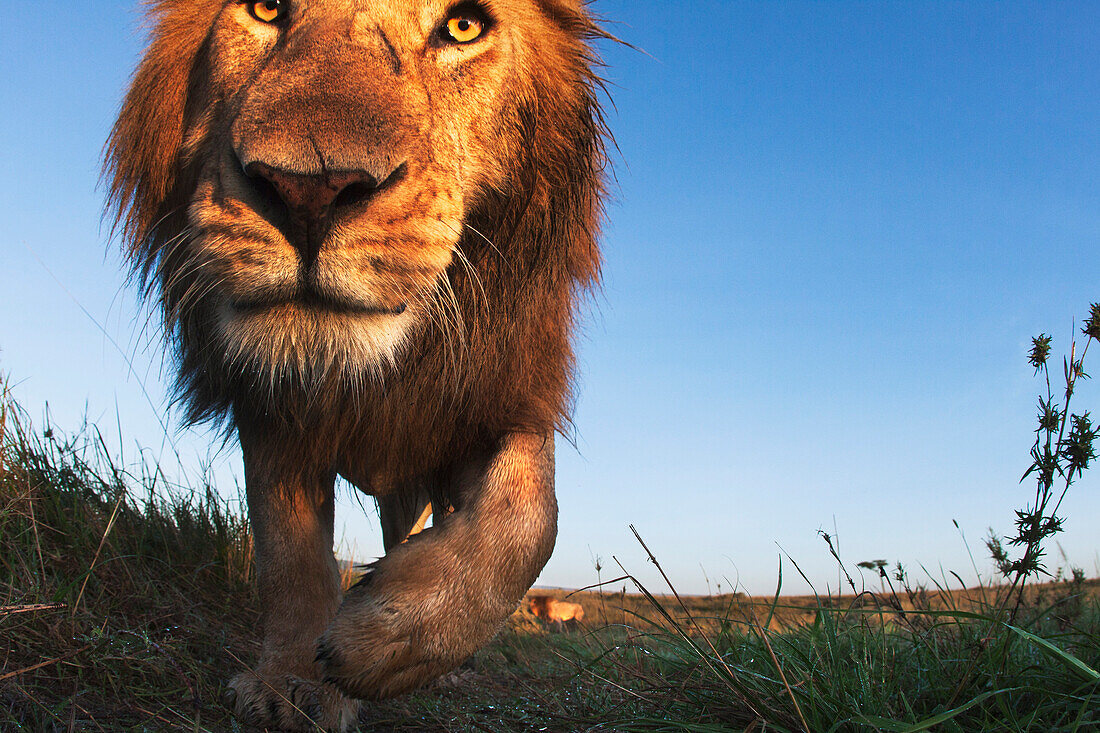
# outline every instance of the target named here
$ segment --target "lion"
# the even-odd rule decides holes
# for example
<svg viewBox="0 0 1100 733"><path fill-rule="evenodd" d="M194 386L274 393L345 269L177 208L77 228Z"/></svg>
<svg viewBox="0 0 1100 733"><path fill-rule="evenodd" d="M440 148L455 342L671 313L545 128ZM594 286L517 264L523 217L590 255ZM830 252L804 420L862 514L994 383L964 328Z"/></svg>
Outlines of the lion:
<svg viewBox="0 0 1100 733"><path fill-rule="evenodd" d="M550 596L540 595L532 595L527 598L528 611L545 622L554 624L560 630L566 622L580 623L584 619L584 610L581 604L556 599Z"/></svg>
<svg viewBox="0 0 1100 733"><path fill-rule="evenodd" d="M132 80L106 148L109 202L143 292L158 300L178 367L177 392L189 422L209 421L236 436L243 453L263 634L259 661L228 684L237 715L248 723L272 728L344 730L354 724L360 701L405 693L455 667L493 638L545 565L555 544L554 437L570 425L573 373L572 331L581 301L598 282L607 134L601 114L594 40L608 37L579 0L151 0L151 43ZM334 482L338 475L377 500L386 552L343 596L333 555ZM439 508L431 526L414 534L429 507Z"/></svg>

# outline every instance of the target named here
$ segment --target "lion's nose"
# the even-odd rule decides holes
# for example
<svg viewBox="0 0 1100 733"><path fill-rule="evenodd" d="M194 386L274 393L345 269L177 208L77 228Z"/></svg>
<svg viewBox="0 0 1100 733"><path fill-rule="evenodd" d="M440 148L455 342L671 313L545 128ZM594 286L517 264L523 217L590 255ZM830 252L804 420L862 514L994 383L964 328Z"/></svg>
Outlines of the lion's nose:
<svg viewBox="0 0 1100 733"><path fill-rule="evenodd" d="M322 175L297 173L274 167L263 162L250 162L244 170L251 179L262 179L271 184L282 203L289 209L292 215L311 221L320 221L328 218L333 208L351 205L370 197L379 187L379 181L373 174L361 170L329 171Z"/></svg>
<svg viewBox="0 0 1100 733"><path fill-rule="evenodd" d="M245 173L256 192L271 204L285 208L289 218L290 238L303 252L307 259L313 258L330 225L334 213L342 208L348 208L367 200L403 173L404 165L398 166L383 180L371 172L360 170L327 171L322 174L303 174L276 167L259 161L252 161L244 167Z"/></svg>

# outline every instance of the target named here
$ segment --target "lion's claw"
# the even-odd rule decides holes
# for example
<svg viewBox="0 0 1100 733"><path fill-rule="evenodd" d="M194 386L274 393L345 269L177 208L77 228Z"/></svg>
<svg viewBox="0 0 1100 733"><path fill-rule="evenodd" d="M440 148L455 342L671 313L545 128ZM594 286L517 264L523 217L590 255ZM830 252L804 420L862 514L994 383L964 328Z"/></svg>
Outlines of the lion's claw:
<svg viewBox="0 0 1100 733"><path fill-rule="evenodd" d="M225 694L226 704L232 706L240 719L254 726L289 731L315 731L319 729L336 733L344 733L353 727L358 717L359 703L345 696L331 684L313 682L291 675L263 676L250 672L237 675L231 682Z"/></svg>

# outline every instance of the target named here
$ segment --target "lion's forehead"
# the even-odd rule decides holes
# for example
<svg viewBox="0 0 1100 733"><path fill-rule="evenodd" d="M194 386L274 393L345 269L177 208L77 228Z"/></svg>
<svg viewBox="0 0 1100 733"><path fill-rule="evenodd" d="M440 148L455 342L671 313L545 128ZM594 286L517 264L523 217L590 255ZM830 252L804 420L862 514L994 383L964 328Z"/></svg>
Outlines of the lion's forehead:
<svg viewBox="0 0 1100 733"><path fill-rule="evenodd" d="M453 2L383 0L297 0L289 23L280 29L254 22L240 3L227 3L213 37L210 79L215 96L225 100L219 122L246 164L252 158L274 157L289 168L318 175L320 165L350 169L366 162L368 170L389 169L417 151L425 158L424 173L464 180L473 185L494 184L493 151L509 108L531 95L520 87L530 50L516 39L539 36L522 28L547 19L525 0L491 3L485 7L494 20L490 42L461 49L438 44L439 29L453 9Z"/></svg>
<svg viewBox="0 0 1100 733"><path fill-rule="evenodd" d="M373 43L377 29L381 28L407 42L418 40L431 33L452 3L432 1L428 2L401 2L397 0L378 0L370 2L343 2L334 4L349 6L346 10L342 8L330 11L350 18L349 32L351 38L355 41Z"/></svg>

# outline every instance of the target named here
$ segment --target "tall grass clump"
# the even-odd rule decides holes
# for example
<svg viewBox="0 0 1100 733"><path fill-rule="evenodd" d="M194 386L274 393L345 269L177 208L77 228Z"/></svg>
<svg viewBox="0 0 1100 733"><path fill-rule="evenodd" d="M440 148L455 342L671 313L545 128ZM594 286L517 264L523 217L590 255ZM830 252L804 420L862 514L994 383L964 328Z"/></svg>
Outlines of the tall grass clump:
<svg viewBox="0 0 1100 733"><path fill-rule="evenodd" d="M860 564L880 575L881 591L861 589L844 568L851 595L816 596L810 622L777 624L779 616L795 607L780 599L781 578L771 603L730 606L729 612L706 618L692 611L669 582L670 598L659 598L628 574L651 604L593 666L593 674L625 680L632 692L657 704L662 714L649 718L625 718L608 722L606 728L623 731L958 731L1100 731L1100 582L1086 580L1082 571L1052 577L1044 562L1049 542L1063 528L1062 499L1095 457L1095 431L1088 411L1070 411L1075 386L1086 377L1085 356L1092 342L1100 340L1100 304L1093 304L1078 341L1071 343L1057 387L1048 368L1051 340L1045 333L1035 339L1028 359L1045 381L1030 465L1022 479L1036 481L1032 499L1016 513L1016 531L1006 540L991 534L986 544L1001 575L1000 582L980 581L978 588L953 590L932 578L932 589L915 584L900 564L891 573L883 560ZM832 555L844 567L832 538L823 534Z"/></svg>
<svg viewBox="0 0 1100 733"><path fill-rule="evenodd" d="M0 643L0 730L167 729L196 730L205 721L224 719L225 711L219 701L226 670L235 664L227 649L242 657L254 657L253 630L257 617L251 586L251 539L245 522L207 485L196 491L171 485L154 465L124 466L111 459L97 430L92 425L67 438L50 426L35 431L3 382L0 386Z"/></svg>

